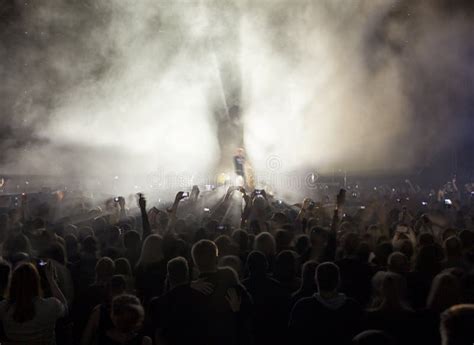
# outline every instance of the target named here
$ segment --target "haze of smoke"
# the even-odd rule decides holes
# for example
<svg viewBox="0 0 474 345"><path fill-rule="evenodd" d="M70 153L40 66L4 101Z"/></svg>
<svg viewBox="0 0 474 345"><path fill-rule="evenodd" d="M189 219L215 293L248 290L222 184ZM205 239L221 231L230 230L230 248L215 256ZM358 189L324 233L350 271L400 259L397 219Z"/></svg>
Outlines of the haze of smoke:
<svg viewBox="0 0 474 345"><path fill-rule="evenodd" d="M70 175L97 175L125 173L173 172L212 173L219 154L214 111L223 100L215 59L229 51L209 43L226 29L210 21L210 17L225 16L219 25L240 26L239 53L243 96L242 105L246 148L257 172L268 170L268 157L277 156L281 160L280 173L310 167L322 170L337 168L366 171L380 168L402 170L425 164L429 158L468 135L459 131L470 119L473 70L471 60L474 43L469 38L473 28L471 12L462 7L448 12L441 5L443 1L343 0L299 1L183 1L123 0L66 2L61 0L48 0L21 7L21 15L3 28L2 36L8 38L1 46L4 82L1 92L5 109L3 131L15 135L2 139L4 170L10 172ZM228 8L240 10L241 19ZM442 140L437 139L442 127ZM444 126L449 118L452 126Z"/></svg>

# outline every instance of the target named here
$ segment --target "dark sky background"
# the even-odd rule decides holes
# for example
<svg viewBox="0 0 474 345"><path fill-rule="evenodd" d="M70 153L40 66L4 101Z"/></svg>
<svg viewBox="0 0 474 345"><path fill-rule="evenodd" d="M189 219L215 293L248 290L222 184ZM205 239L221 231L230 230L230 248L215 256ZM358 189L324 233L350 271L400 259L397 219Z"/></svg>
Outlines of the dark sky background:
<svg viewBox="0 0 474 345"><path fill-rule="evenodd" d="M410 131L401 137L392 157L386 159L397 159L405 154L414 154L417 158L416 170L433 168L438 173L448 174L456 170L470 174L474 169L474 38L474 0L400 0L387 15L376 20L367 35L364 51L368 71L377 70L380 64L379 54L388 52L402 62L401 77L410 107ZM109 9L96 0L50 0L54 5L44 6L49 0L33 0L29 1L1 0L0 8L0 164L12 163L21 151L47 144L48 138L39 138L36 134L40 129L47 128L51 112L67 90L86 81L92 83L109 72L117 52L108 45L97 44L97 33L106 30L111 14ZM430 30L439 24L460 32L443 37L436 37L437 32L433 31L433 44L427 45L426 51L420 50L419 42L430 37ZM425 25L423 19L429 13L435 13L436 22ZM60 147L74 158L78 148L74 147ZM401 28L398 35L391 34L394 25ZM24 170L16 173L32 173ZM157 29L161 18L157 18Z"/></svg>

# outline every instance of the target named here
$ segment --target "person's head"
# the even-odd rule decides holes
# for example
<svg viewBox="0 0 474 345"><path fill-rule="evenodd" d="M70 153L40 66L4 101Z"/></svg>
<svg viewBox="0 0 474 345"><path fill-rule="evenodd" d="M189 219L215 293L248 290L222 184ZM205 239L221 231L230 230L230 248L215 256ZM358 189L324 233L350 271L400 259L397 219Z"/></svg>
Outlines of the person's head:
<svg viewBox="0 0 474 345"><path fill-rule="evenodd" d="M258 251L253 251L248 255L247 260L247 264L250 276L252 277L256 277L265 276L267 272L268 268L268 262L266 257L262 252Z"/></svg>
<svg viewBox="0 0 474 345"><path fill-rule="evenodd" d="M440 273L434 278L432 283L430 292L427 299L427 308L436 312L440 313L452 306L461 302L461 285L459 279L455 276L449 273Z"/></svg>
<svg viewBox="0 0 474 345"><path fill-rule="evenodd" d="M248 234L245 230L237 229L239 230L235 230L232 234L232 238L233 240L239 247L240 252L246 252L248 249Z"/></svg>
<svg viewBox="0 0 474 345"><path fill-rule="evenodd" d="M405 297L406 283L405 278L398 274L390 272L386 272L382 278L380 293L380 303L379 308L387 310L404 310L409 309L405 301Z"/></svg>
<svg viewBox="0 0 474 345"><path fill-rule="evenodd" d="M101 257L97 262L95 269L96 279L96 283L102 284L103 283L107 283L115 273L115 266L114 262L111 258L107 257Z"/></svg>
<svg viewBox="0 0 474 345"><path fill-rule="evenodd" d="M375 257L375 263L380 266L385 267L387 266L387 263L389 255L393 252L393 248L391 243L387 242L382 242L376 246L374 251Z"/></svg>
<svg viewBox="0 0 474 345"><path fill-rule="evenodd" d="M332 294L337 292L340 282L340 273L339 269L337 265L331 262L325 262L318 265L316 269L315 278L316 284L318 288L319 293L323 295L324 294Z"/></svg>
<svg viewBox="0 0 474 345"><path fill-rule="evenodd" d="M440 272L441 266L441 254L440 249L435 245L425 245L419 249L415 262L415 270L421 272L432 275L433 276Z"/></svg>
<svg viewBox="0 0 474 345"><path fill-rule="evenodd" d="M292 234L289 231L280 229L276 231L275 235L276 251L277 253L282 251L283 250L288 249L292 246L291 245L293 238Z"/></svg>
<svg viewBox="0 0 474 345"><path fill-rule="evenodd" d="M411 262L411 260L414 254L414 248L413 243L408 239L403 240L399 241L398 246L398 251L404 254L409 262Z"/></svg>
<svg viewBox="0 0 474 345"><path fill-rule="evenodd" d="M236 155L241 156L245 155L244 154L244 149L240 147L236 149Z"/></svg>
<svg viewBox="0 0 474 345"><path fill-rule="evenodd" d="M351 233L347 233L344 237L343 243L343 247L344 255L347 256L355 256L360 242L359 235L353 232L349 232Z"/></svg>
<svg viewBox="0 0 474 345"><path fill-rule="evenodd" d="M301 288L304 289L310 289L316 291L317 287L315 283L315 275L318 264L316 261L310 260L312 261L307 261L302 267L302 273Z"/></svg>
<svg viewBox="0 0 474 345"><path fill-rule="evenodd" d="M17 323L22 323L33 319L35 315L34 299L41 296L40 276L35 266L30 263L23 263L18 265L12 273L8 296L9 303L14 309L13 314L13 318Z"/></svg>
<svg viewBox="0 0 474 345"><path fill-rule="evenodd" d="M96 238L92 236L88 236L83 240L81 249L83 253L94 255L96 255L98 248L98 244Z"/></svg>
<svg viewBox="0 0 474 345"><path fill-rule="evenodd" d="M163 253L163 241L161 236L155 234L147 237L143 243L141 254L137 265L153 263L154 262L158 262L162 260L164 256Z"/></svg>
<svg viewBox="0 0 474 345"><path fill-rule="evenodd" d="M409 271L409 263L407 258L403 253L399 252L393 252L388 258L388 271L395 273L402 274L403 274Z"/></svg>
<svg viewBox="0 0 474 345"><path fill-rule="evenodd" d="M236 254L236 246L235 246L231 237L227 235L219 235L214 241L214 242L218 249L219 256L222 257L227 255L231 255Z"/></svg>
<svg viewBox="0 0 474 345"><path fill-rule="evenodd" d="M369 243L364 241L364 242L359 243L359 244L356 251L356 256L360 261L364 263L368 263L370 257L371 251Z"/></svg>
<svg viewBox="0 0 474 345"><path fill-rule="evenodd" d="M64 238L65 245L65 249L67 254L68 260L69 260L75 256L79 253L79 244L75 235L71 234L67 234Z"/></svg>
<svg viewBox="0 0 474 345"><path fill-rule="evenodd" d="M49 247L47 250L47 257L54 260L59 263L63 265L65 265L67 261L66 258L66 254L65 249L63 245L57 242L53 242Z"/></svg>
<svg viewBox="0 0 474 345"><path fill-rule="evenodd" d="M1 259L0 260L0 296L4 296L5 293L8 286L11 270L11 266L8 262Z"/></svg>
<svg viewBox="0 0 474 345"><path fill-rule="evenodd" d="M288 250L284 250L277 255L275 262L275 279L286 282L292 281L296 276L297 272L296 271L297 267L296 266L296 257L293 251Z"/></svg>
<svg viewBox="0 0 474 345"><path fill-rule="evenodd" d="M271 257L275 255L276 250L276 246L274 238L270 233L266 232L262 232L255 237L254 245L254 249L263 253L268 257Z"/></svg>
<svg viewBox="0 0 474 345"><path fill-rule="evenodd" d="M129 333L135 331L141 327L144 317L144 310L138 298L132 295L119 295L113 299L112 304L110 317L115 327L119 332L124 333Z"/></svg>
<svg viewBox="0 0 474 345"><path fill-rule="evenodd" d="M442 345L472 345L474 342L474 334L473 330L474 320L474 304L460 304L452 307L442 313L441 318L440 329L442 341Z"/></svg>
<svg viewBox="0 0 474 345"><path fill-rule="evenodd" d="M419 247L422 247L428 245L433 245L435 242L434 236L430 233L428 233L424 232L426 233L422 233L418 236L418 240L417 242Z"/></svg>
<svg viewBox="0 0 474 345"><path fill-rule="evenodd" d="M21 234L17 234L8 237L3 244L3 253L4 257L8 257L13 255L19 252L26 253L30 255L31 253L31 247L29 239L25 235Z"/></svg>
<svg viewBox="0 0 474 345"><path fill-rule="evenodd" d="M322 249L326 247L329 237L328 231L322 228L318 227L314 227L311 229L310 238L311 246L314 248L318 249Z"/></svg>
<svg viewBox="0 0 474 345"><path fill-rule="evenodd" d="M115 274L120 275L122 275L126 277L131 277L132 275L132 271L130 263L128 259L123 257L119 258L114 261L115 267Z"/></svg>
<svg viewBox="0 0 474 345"><path fill-rule="evenodd" d="M307 251L310 246L310 240L308 236L306 235L301 235L296 239L295 248L296 250L299 255L302 255Z"/></svg>
<svg viewBox="0 0 474 345"><path fill-rule="evenodd" d="M229 267L233 269L237 274L240 278L241 277L242 273L241 261L239 257L234 255L228 255L221 257L219 260L219 267Z"/></svg>
<svg viewBox="0 0 474 345"><path fill-rule="evenodd" d="M127 289L127 284L124 276L122 275L117 275L119 274L112 276L112 278L106 283L107 298L110 303L113 299L113 298L119 295L121 295L125 293Z"/></svg>
<svg viewBox="0 0 474 345"><path fill-rule="evenodd" d="M218 252L217 247L213 241L207 240L201 240L193 245L191 253L194 262L200 272L214 272L217 268L217 262Z"/></svg>
<svg viewBox="0 0 474 345"><path fill-rule="evenodd" d="M188 263L185 258L181 257L176 257L168 262L167 267L167 278L171 288L188 283L190 278L189 275L189 270Z"/></svg>
<svg viewBox="0 0 474 345"><path fill-rule="evenodd" d="M454 236L451 236L444 241L444 247L445 253L448 258L450 257L453 258L453 257L458 258L462 256L462 246L461 242L458 237Z"/></svg>

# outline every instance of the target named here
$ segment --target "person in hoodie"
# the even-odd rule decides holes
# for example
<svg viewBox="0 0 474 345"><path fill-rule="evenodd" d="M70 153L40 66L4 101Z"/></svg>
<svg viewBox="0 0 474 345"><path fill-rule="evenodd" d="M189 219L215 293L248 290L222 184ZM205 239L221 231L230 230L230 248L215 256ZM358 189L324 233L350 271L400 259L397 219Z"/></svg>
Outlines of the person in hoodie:
<svg viewBox="0 0 474 345"><path fill-rule="evenodd" d="M291 313L289 324L289 331L293 344L301 345L312 344L324 345L328 344L351 344L351 339L362 330L364 315L362 308L356 301L338 292L338 288L340 284L340 274L338 266L330 262L324 262L317 267L315 277L318 292L310 297L304 298L296 303Z"/></svg>

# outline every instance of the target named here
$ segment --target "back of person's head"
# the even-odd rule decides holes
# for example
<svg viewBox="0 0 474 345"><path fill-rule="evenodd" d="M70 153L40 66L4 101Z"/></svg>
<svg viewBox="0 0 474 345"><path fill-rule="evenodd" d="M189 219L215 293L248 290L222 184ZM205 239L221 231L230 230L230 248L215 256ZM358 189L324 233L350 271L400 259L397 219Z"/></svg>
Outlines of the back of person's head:
<svg viewBox="0 0 474 345"><path fill-rule="evenodd" d="M8 237L3 244L3 253L4 257L10 256L18 252L28 253L30 256L31 252L31 245L29 239L25 235L21 234L16 234Z"/></svg>
<svg viewBox="0 0 474 345"><path fill-rule="evenodd" d="M92 227L84 226L83 226L78 229L78 239L80 242L84 242L85 239L89 237L95 237L94 231Z"/></svg>
<svg viewBox="0 0 474 345"><path fill-rule="evenodd" d="M439 272L441 268L441 264L442 254L439 247L435 245L425 245L420 248L417 254L415 261L415 267L416 271L422 272L431 275L435 275Z"/></svg>
<svg viewBox="0 0 474 345"><path fill-rule="evenodd" d="M236 254L236 246L235 246L231 237L227 235L219 235L214 241L214 242L218 249L219 256L221 257L223 256Z"/></svg>
<svg viewBox="0 0 474 345"><path fill-rule="evenodd" d="M147 237L143 243L141 254L137 265L150 264L148 263L158 262L162 260L164 256L163 253L163 241L161 236L154 234Z"/></svg>
<svg viewBox="0 0 474 345"><path fill-rule="evenodd" d="M217 262L218 252L217 247L213 241L207 240L201 240L193 245L191 253L194 262L200 272L208 272L215 271L217 267Z"/></svg>
<svg viewBox="0 0 474 345"><path fill-rule="evenodd" d="M127 288L127 283L124 276L122 275L117 274L113 276L112 276L110 280L109 280L106 285L106 289L109 302L110 301L116 296L120 295L125 293Z"/></svg>
<svg viewBox="0 0 474 345"><path fill-rule="evenodd" d="M390 272L386 272L383 276L381 284L381 288L380 293L381 302L379 308L386 310L407 310L409 309L405 301L405 297L406 283L405 278L400 275L396 273Z"/></svg>
<svg viewBox="0 0 474 345"><path fill-rule="evenodd" d="M114 262L111 258L107 257L103 257L98 260L96 265L95 268L96 279L96 283L104 283L108 282L115 273L115 266Z"/></svg>
<svg viewBox="0 0 474 345"><path fill-rule="evenodd" d="M320 227L313 227L311 230L310 236L311 246L320 248L325 247L329 238L329 234L328 231Z"/></svg>
<svg viewBox="0 0 474 345"><path fill-rule="evenodd" d="M474 321L474 304L460 304L452 307L442 313L441 318L440 328L442 341L442 345L472 345L474 342L474 333L473 329Z"/></svg>
<svg viewBox="0 0 474 345"><path fill-rule="evenodd" d="M301 235L297 237L295 245L295 249L299 256L300 255L301 256L302 255L307 251L310 246L310 238L306 235Z"/></svg>
<svg viewBox="0 0 474 345"><path fill-rule="evenodd" d="M11 270L11 265L6 261L2 259L0 259L0 297L4 296L6 289L8 286Z"/></svg>
<svg viewBox="0 0 474 345"><path fill-rule="evenodd" d="M302 269L302 273L301 288L304 289L311 289L316 288L315 281L315 275L318 264L316 261L310 260L303 264Z"/></svg>
<svg viewBox="0 0 474 345"><path fill-rule="evenodd" d="M404 254L409 262L410 262L414 254L414 248L413 244L409 239L405 239L398 242L398 251Z"/></svg>
<svg viewBox="0 0 474 345"><path fill-rule="evenodd" d="M389 255L393 252L393 247L391 243L389 242L382 242L376 246L374 251L376 264L383 267L386 267Z"/></svg>
<svg viewBox="0 0 474 345"><path fill-rule="evenodd" d="M253 277L258 277L265 276L267 272L268 268L268 262L266 257L262 252L258 251L253 251L248 255L247 260L247 264L250 276Z"/></svg>
<svg viewBox="0 0 474 345"><path fill-rule="evenodd" d="M238 274L239 278L242 274L242 265L241 261L239 257L234 255L227 255L225 256L220 258L219 261L219 267L230 267Z"/></svg>
<svg viewBox="0 0 474 345"><path fill-rule="evenodd" d="M248 234L246 231L239 229L237 230L235 230L232 234L232 238L234 241L239 247L240 252L244 252L248 250Z"/></svg>
<svg viewBox="0 0 474 345"><path fill-rule="evenodd" d="M276 251L279 252L283 250L288 249L292 246L291 245L293 238L292 234L289 231L280 229L276 231L275 235Z"/></svg>
<svg viewBox="0 0 474 345"><path fill-rule="evenodd" d="M396 343L392 337L386 333L382 331L378 330L367 330L355 336L352 341L352 345L395 345Z"/></svg>
<svg viewBox="0 0 474 345"><path fill-rule="evenodd" d="M125 249L132 250L139 250L140 248L141 243L140 234L134 230L130 230L132 231L127 231L123 236L123 245Z"/></svg>
<svg viewBox="0 0 474 345"><path fill-rule="evenodd" d="M8 296L10 305L14 308L13 315L12 313L13 318L16 322L21 323L32 320L35 316L36 310L35 311L34 299L41 296L40 276L35 266L30 263L22 263L16 267L12 274Z"/></svg>
<svg viewBox="0 0 474 345"><path fill-rule="evenodd" d="M135 331L141 327L144 317L144 310L138 298L132 295L119 295L113 299L112 303L111 314L111 319L116 329L120 332L125 333L129 333Z"/></svg>
<svg viewBox="0 0 474 345"><path fill-rule="evenodd" d="M400 274L403 274L409 271L409 263L407 258L403 253L399 252L393 252L388 258L388 269L391 273L392 272Z"/></svg>
<svg viewBox="0 0 474 345"><path fill-rule="evenodd" d="M263 232L258 234L255 238L254 245L254 249L263 253L268 257L275 255L276 249L275 239L274 238L270 233L266 232Z"/></svg>
<svg viewBox="0 0 474 345"><path fill-rule="evenodd" d="M71 234L67 234L64 238L65 246L65 250L67 254L68 260L75 256L79 253L79 243L75 235Z"/></svg>
<svg viewBox="0 0 474 345"><path fill-rule="evenodd" d="M356 254L360 241L358 234L354 232L349 232L351 233L347 233L344 237L343 243L343 247L344 255L347 256L352 256L356 255Z"/></svg>
<svg viewBox="0 0 474 345"><path fill-rule="evenodd" d="M293 251L289 250L284 250L278 254L275 261L275 265L274 269L275 269L274 275L277 280L283 281L287 282L292 280L296 277L297 271L296 273L297 266L296 257Z"/></svg>
<svg viewBox="0 0 474 345"><path fill-rule="evenodd" d="M57 242L53 242L49 247L47 251L47 254L48 258L52 259L59 263L63 265L65 265L67 261L66 257L66 253L65 249L63 245Z"/></svg>
<svg viewBox="0 0 474 345"><path fill-rule="evenodd" d="M462 255L462 246L461 242L458 237L454 236L451 236L444 241L444 245L445 253L447 257L461 257Z"/></svg>
<svg viewBox="0 0 474 345"><path fill-rule="evenodd" d="M435 241L434 236L430 233L428 233L424 232L426 233L422 233L418 236L418 240L417 242L419 247L422 247L426 245L431 245L435 243Z"/></svg>
<svg viewBox="0 0 474 345"><path fill-rule="evenodd" d="M318 287L318 291L321 293L327 292L326 293L334 292L338 289L340 281L340 273L339 269L337 265L331 262L325 262L318 265L316 269L315 278L316 283Z"/></svg>
<svg viewBox="0 0 474 345"><path fill-rule="evenodd" d="M81 248L82 252L95 255L97 253L98 247L98 243L95 237L91 236L88 236L83 240Z"/></svg>
<svg viewBox="0 0 474 345"><path fill-rule="evenodd" d="M361 262L368 263L370 256L371 252L369 243L364 241L364 242L359 243L359 245L356 251L356 255L357 257Z"/></svg>
<svg viewBox="0 0 474 345"><path fill-rule="evenodd" d="M455 276L449 273L444 273L444 272L437 275L433 280L429 294L427 300L427 308L433 311L440 313L448 308L461 302L462 297L461 294L461 285L459 279Z"/></svg>
<svg viewBox="0 0 474 345"><path fill-rule="evenodd" d="M167 277L169 282L171 286L175 286L185 284L189 282L189 270L188 263L186 259L182 257L176 257L169 261L167 265Z"/></svg>
<svg viewBox="0 0 474 345"><path fill-rule="evenodd" d="M120 275L122 275L126 277L131 277L132 275L132 271L130 263L128 259L123 257L119 258L114 261L115 267L115 274Z"/></svg>

